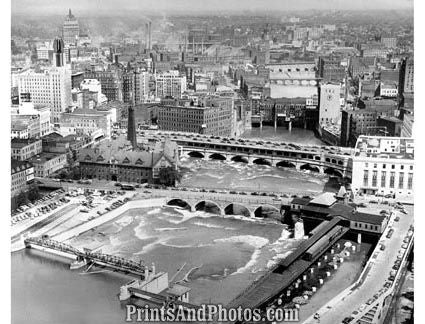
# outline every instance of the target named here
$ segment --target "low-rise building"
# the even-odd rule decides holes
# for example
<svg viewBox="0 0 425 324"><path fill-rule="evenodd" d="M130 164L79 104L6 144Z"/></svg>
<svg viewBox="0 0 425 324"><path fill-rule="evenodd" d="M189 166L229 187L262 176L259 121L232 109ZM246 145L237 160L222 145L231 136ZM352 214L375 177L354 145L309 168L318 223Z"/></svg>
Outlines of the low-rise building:
<svg viewBox="0 0 425 324"><path fill-rule="evenodd" d="M34 167L34 173L35 177L48 177L59 170L63 169L67 164L67 155L63 153L45 153L43 152L29 159L29 161Z"/></svg>
<svg viewBox="0 0 425 324"><path fill-rule="evenodd" d="M75 134L80 136L85 135L91 136L95 139L103 137L106 138L110 138L111 134L111 126L112 122L111 113L108 111L100 111L92 109L77 109L70 113L65 113L61 114L61 133L63 129L63 134Z"/></svg>
<svg viewBox="0 0 425 324"><path fill-rule="evenodd" d="M388 221L388 217L386 216L367 213L358 212L355 207L339 202L334 193L326 192L314 198L294 198L290 203L290 211L304 218L308 218L316 220L330 220L335 217L339 217L343 219L342 224L348 227L353 231L367 234L380 235L386 228Z"/></svg>
<svg viewBox="0 0 425 324"><path fill-rule="evenodd" d="M352 170L352 183L351 187L354 194L362 193L371 194L388 194L405 197L406 196L413 196L414 164L414 140L409 138L369 136L360 136L356 144Z"/></svg>
<svg viewBox="0 0 425 324"><path fill-rule="evenodd" d="M20 161L12 159L11 162L11 197L14 197L20 193L28 190L29 184L33 183L34 177L34 168L32 164L26 161Z"/></svg>
<svg viewBox="0 0 425 324"><path fill-rule="evenodd" d="M398 88L397 83L392 83L386 82L388 83L381 82L380 87L380 96L383 97L392 97L394 98L398 96Z"/></svg>
<svg viewBox="0 0 425 324"><path fill-rule="evenodd" d="M133 150L130 142L122 138L116 140L106 141L94 148L85 148L80 150L78 158L80 165L81 174L83 178L125 182L148 183L156 182L161 168L176 167L178 163L178 148L176 143L167 140L163 142L157 142L155 146L141 150Z"/></svg>
<svg viewBox="0 0 425 324"><path fill-rule="evenodd" d="M12 159L15 159L20 161L24 161L42 152L42 143L41 139L21 139L15 138L11 140L11 155Z"/></svg>

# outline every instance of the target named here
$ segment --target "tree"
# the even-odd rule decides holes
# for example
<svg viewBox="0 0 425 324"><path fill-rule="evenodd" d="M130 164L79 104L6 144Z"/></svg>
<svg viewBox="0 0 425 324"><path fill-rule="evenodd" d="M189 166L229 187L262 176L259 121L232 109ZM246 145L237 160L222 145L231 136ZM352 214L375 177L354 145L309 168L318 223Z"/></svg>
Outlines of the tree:
<svg viewBox="0 0 425 324"><path fill-rule="evenodd" d="M34 185L28 190L27 194L27 198L32 202L33 202L39 199L40 198L40 194L38 186Z"/></svg>
<svg viewBox="0 0 425 324"><path fill-rule="evenodd" d="M22 191L17 195L16 200L16 206L18 207L27 203L28 199L26 193Z"/></svg>
<svg viewBox="0 0 425 324"><path fill-rule="evenodd" d="M179 182L181 179L181 174L178 170L173 167L164 167L166 168L161 168L159 171L159 183L163 185L170 186L175 186L176 182Z"/></svg>

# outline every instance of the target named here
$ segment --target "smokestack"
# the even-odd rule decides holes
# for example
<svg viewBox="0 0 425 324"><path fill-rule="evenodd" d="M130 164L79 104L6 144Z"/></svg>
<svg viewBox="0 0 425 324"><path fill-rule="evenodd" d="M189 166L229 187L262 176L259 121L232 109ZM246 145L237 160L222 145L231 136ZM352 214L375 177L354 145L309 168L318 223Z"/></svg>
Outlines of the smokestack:
<svg viewBox="0 0 425 324"><path fill-rule="evenodd" d="M128 109L128 116L127 135L127 141L128 139L131 143L133 148L133 150L137 148L137 142L135 125L134 108L133 104L131 104Z"/></svg>
<svg viewBox="0 0 425 324"><path fill-rule="evenodd" d="M149 21L149 27L148 31L149 37L149 50L153 49L152 48L152 34L151 25L151 21Z"/></svg>
<svg viewBox="0 0 425 324"><path fill-rule="evenodd" d="M145 24L146 30L146 49L149 50L149 23L147 23Z"/></svg>
<svg viewBox="0 0 425 324"><path fill-rule="evenodd" d="M134 110L135 106L135 80L136 74L134 74L133 85L133 89L132 89L130 94L131 98L131 103L129 107L128 114L127 138L131 143L134 151L137 147L136 129L135 124Z"/></svg>

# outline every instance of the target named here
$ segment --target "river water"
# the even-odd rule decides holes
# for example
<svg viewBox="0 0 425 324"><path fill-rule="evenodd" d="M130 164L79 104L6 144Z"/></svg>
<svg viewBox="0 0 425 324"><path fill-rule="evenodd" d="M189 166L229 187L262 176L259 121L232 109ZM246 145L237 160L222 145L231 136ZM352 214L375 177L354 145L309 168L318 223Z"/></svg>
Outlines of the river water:
<svg viewBox="0 0 425 324"><path fill-rule="evenodd" d="M271 220L254 220L241 216L222 217L201 211L193 212L172 207L132 209L116 219L68 242L79 248L100 249L104 252L144 261L149 265L154 261L157 271L167 271L170 279L184 265L174 281L186 279L184 284L191 288L190 301L194 303L227 303L257 278L278 259L288 254L300 242L287 238L289 234L283 225ZM12 323L59 323L63 324L80 323L124 323L124 310L117 297L120 286L128 282L130 278L107 272L88 274L69 270L69 260L31 250L12 253ZM239 190L287 192L291 193L320 192L327 189L328 176L299 172L293 170L257 165L250 166L238 163L225 163L217 161L205 161L191 158L181 161L186 170L182 182L184 186L218 187ZM265 127L260 134L260 129L254 129L244 137L256 137L309 144L321 144L309 131L294 129L290 132L282 128L276 130Z"/></svg>

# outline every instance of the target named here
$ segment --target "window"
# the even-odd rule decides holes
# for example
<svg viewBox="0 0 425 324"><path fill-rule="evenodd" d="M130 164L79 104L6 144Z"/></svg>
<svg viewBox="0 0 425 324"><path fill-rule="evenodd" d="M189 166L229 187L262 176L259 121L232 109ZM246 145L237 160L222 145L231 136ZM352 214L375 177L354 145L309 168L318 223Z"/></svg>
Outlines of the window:
<svg viewBox="0 0 425 324"><path fill-rule="evenodd" d="M377 168L377 163L375 163L374 166L374 168Z"/></svg>
<svg viewBox="0 0 425 324"><path fill-rule="evenodd" d="M369 174L368 170L364 170L363 185L365 187L369 186L368 185L368 178Z"/></svg>
<svg viewBox="0 0 425 324"><path fill-rule="evenodd" d="M399 183L398 187L399 189L403 189L404 179L404 173L400 173L399 176Z"/></svg>
<svg viewBox="0 0 425 324"><path fill-rule="evenodd" d="M412 189L413 181L413 173L409 173L408 176L408 181L407 185L408 189Z"/></svg>
<svg viewBox="0 0 425 324"><path fill-rule="evenodd" d="M385 187L386 185L386 171L382 171L381 174L381 187Z"/></svg>
<svg viewBox="0 0 425 324"><path fill-rule="evenodd" d="M385 169L386 168L386 164L383 164L382 168Z"/></svg>
<svg viewBox="0 0 425 324"><path fill-rule="evenodd" d="M395 178L395 172L391 172L390 175L390 188L394 188Z"/></svg>
<svg viewBox="0 0 425 324"><path fill-rule="evenodd" d="M391 169L395 169L395 165L393 165L392 164Z"/></svg>
<svg viewBox="0 0 425 324"><path fill-rule="evenodd" d="M374 170L372 176L372 187L376 187L377 185L377 171Z"/></svg>

